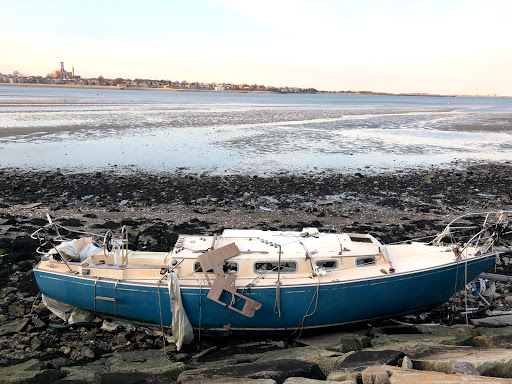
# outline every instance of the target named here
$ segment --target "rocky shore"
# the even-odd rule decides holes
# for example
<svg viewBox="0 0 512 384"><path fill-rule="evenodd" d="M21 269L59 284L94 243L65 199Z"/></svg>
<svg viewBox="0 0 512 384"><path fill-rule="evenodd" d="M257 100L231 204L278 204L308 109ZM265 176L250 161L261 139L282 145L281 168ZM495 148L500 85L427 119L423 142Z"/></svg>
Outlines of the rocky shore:
<svg viewBox="0 0 512 384"><path fill-rule="evenodd" d="M508 283L497 283L495 293L485 301L474 299L470 302L471 312L467 325L461 296L440 308L425 314L389 321L315 333L297 334L234 336L222 340L204 337L178 352L158 330L102 321L95 324L67 327L43 305L31 270L37 261L35 250L38 244L28 236L46 222L45 216L48 211L60 224L73 229L104 233L107 229L118 230L124 225L129 225L132 245L137 249L161 251L170 249L180 233L208 234L221 232L224 228L250 228L280 230L299 230L309 225L325 231L369 232L387 243L435 235L449 220L469 211L512 210L512 162L507 163L457 164L450 168L381 173L329 174L281 174L264 177L241 175L229 176L103 172L83 173L43 172L0 169L3 186L0 192L0 382L78 382L99 383L162 382L283 383L348 382L353 383L460 382L462 373L467 382L512 383L512 317L507 312L512 309L512 290ZM497 273L512 274L512 267L500 262ZM500 311L504 315L485 318ZM274 211L261 210L261 205Z"/></svg>

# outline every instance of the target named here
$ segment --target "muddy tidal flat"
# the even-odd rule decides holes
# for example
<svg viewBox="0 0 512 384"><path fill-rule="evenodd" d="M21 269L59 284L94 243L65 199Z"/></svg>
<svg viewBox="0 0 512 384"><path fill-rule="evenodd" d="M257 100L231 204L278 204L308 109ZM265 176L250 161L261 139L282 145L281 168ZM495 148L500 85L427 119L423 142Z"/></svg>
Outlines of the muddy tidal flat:
<svg viewBox="0 0 512 384"><path fill-rule="evenodd" d="M450 167L384 172L376 174L358 173L277 174L272 176L168 174L141 173L121 174L114 172L68 173L56 171L24 171L17 169L1 169L0 212L0 382L168 383L177 381L183 383L215 382L230 383L311 383L322 382L371 383L377 376L396 384L416 381L449 383L463 380L476 383L512 383L512 319L509 314L488 319L488 311L512 311L512 289L509 284L499 282L494 296L485 303L480 299L469 302L473 311L467 325L465 316L453 308L463 306L463 296L456 296L451 302L425 314L370 324L298 334L236 336L220 339L203 336L179 351L158 330L102 321L95 326L59 328L60 321L40 302L39 292L31 270L38 260L35 251L37 243L28 236L45 223L47 211L59 223L67 227L101 234L110 229L117 232L125 223L137 234L134 246L138 249L159 251L171 249L180 233L215 234L226 228L250 228L276 230L297 230L312 226L324 231L372 233L386 243L431 236L439 232L449 220L469 211L512 210L512 162L494 163L458 163ZM499 263L496 272L512 275L511 266ZM275 210L262 211L261 206Z"/></svg>
<svg viewBox="0 0 512 384"><path fill-rule="evenodd" d="M235 94L228 92L182 92L56 88L0 86L0 163L4 167L44 170L65 169L79 172L109 169L113 167L157 173L180 169L190 173L269 175L284 171L293 173L310 172L349 173L370 166L379 172L413 167L423 169L432 165L439 167L457 160L508 161L512 145L512 98L383 96L326 94Z"/></svg>

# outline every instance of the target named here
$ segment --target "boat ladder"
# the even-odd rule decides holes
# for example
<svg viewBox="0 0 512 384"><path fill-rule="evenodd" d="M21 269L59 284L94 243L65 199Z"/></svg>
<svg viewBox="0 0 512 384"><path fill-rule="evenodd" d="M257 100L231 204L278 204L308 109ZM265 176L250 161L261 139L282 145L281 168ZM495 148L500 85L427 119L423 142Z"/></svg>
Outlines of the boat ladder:
<svg viewBox="0 0 512 384"><path fill-rule="evenodd" d="M113 302L114 304L114 314L117 315L117 287L120 280L121 279L117 279L114 286L114 297L98 296L97 293L97 284L100 279L100 276L97 276L94 285L94 311L96 311L96 307L97 301L98 300Z"/></svg>

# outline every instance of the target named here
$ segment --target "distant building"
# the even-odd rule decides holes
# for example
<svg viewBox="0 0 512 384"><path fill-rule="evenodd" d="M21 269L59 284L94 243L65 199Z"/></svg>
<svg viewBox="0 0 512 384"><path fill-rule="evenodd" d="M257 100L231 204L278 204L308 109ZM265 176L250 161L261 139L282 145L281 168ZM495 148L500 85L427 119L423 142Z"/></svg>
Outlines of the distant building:
<svg viewBox="0 0 512 384"><path fill-rule="evenodd" d="M74 76L74 69L73 67L73 72L65 71L63 62L60 62L60 70L56 70L52 72L52 78L55 79L72 79Z"/></svg>

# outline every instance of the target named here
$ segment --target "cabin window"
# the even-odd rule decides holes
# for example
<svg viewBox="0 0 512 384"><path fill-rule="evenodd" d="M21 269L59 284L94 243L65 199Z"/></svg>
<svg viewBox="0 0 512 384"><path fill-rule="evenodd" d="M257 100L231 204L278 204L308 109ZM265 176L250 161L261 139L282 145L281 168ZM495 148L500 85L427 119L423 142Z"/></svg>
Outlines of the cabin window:
<svg viewBox="0 0 512 384"><path fill-rule="evenodd" d="M359 257L355 259L355 263L357 267L362 266L375 265L376 263L376 257L374 256L368 256L364 257Z"/></svg>
<svg viewBox="0 0 512 384"><path fill-rule="evenodd" d="M337 269L338 267L338 261L336 260L319 260L317 261L316 262L316 266L320 268L323 268L327 270L333 269Z"/></svg>
<svg viewBox="0 0 512 384"><path fill-rule="evenodd" d="M267 273L272 272L277 273L278 271L279 261L268 261L266 262L258 262L254 263L254 271L256 274L263 273ZM280 265L280 273L296 273L298 268L296 261L282 261Z"/></svg>
<svg viewBox="0 0 512 384"><path fill-rule="evenodd" d="M223 267L223 269L224 273L228 273L235 274L238 272L238 263L236 262L226 262ZM194 262L194 272L197 273L202 273L203 271L201 265L199 261ZM208 273L214 273L212 269L211 269L206 272Z"/></svg>

